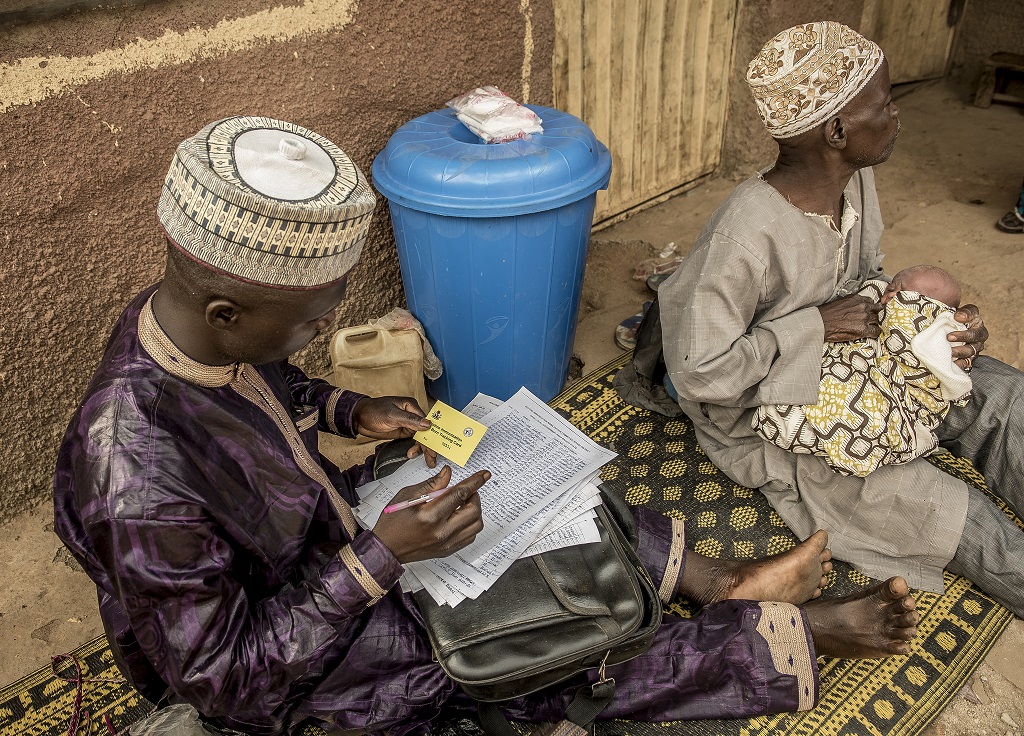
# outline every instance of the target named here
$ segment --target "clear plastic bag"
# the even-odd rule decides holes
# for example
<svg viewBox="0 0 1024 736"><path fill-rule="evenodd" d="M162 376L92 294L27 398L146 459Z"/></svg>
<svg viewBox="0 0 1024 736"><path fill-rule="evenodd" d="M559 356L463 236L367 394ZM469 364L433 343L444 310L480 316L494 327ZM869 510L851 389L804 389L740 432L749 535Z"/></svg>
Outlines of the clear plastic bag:
<svg viewBox="0 0 1024 736"><path fill-rule="evenodd" d="M245 736L238 732L213 729L200 721L198 712L193 706L186 704L175 704L158 710L130 727L129 736Z"/></svg>
<svg viewBox="0 0 1024 736"><path fill-rule="evenodd" d="M542 121L532 110L518 103L493 86L483 86L448 101L447 106L455 110L459 121L487 143L498 143L527 138L532 134L543 132Z"/></svg>
<svg viewBox="0 0 1024 736"><path fill-rule="evenodd" d="M443 369L442 364L433 349L420 322L407 309L395 308L388 314L380 318L368 320L370 325L381 329L394 330L413 330L417 332L421 339L423 350L423 372L430 380L436 380L442 375Z"/></svg>

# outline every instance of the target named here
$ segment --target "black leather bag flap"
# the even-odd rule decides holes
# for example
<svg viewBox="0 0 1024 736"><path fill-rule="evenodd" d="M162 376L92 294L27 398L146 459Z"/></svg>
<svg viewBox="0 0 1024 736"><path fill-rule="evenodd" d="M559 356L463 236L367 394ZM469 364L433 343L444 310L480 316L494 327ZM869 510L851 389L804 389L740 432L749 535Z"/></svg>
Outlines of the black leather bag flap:
<svg viewBox="0 0 1024 736"><path fill-rule="evenodd" d="M528 693L600 663L610 650L619 648L634 656L647 648L660 619L660 604L651 582L632 549L603 507L597 509L602 542L571 547L516 561L499 580L476 600L467 600L454 607L438 606L425 590L415 594L437 656L444 670L472 696L482 700L498 700ZM640 642L629 641L641 631Z"/></svg>

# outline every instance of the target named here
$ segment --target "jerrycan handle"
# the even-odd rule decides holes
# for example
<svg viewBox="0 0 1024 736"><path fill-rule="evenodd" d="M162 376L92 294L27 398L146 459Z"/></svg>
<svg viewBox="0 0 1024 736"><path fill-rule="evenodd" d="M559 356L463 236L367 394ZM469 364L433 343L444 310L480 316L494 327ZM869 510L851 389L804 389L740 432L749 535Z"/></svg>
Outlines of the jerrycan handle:
<svg viewBox="0 0 1024 736"><path fill-rule="evenodd" d="M383 331L375 328L371 328L362 331L345 334L343 338L346 342L355 343L365 343L374 340L382 341L382 335Z"/></svg>
<svg viewBox="0 0 1024 736"><path fill-rule="evenodd" d="M387 354L391 336L384 330L369 326L348 328L336 334L331 345L332 361L336 367L339 363L353 365L352 361L376 360L383 355Z"/></svg>

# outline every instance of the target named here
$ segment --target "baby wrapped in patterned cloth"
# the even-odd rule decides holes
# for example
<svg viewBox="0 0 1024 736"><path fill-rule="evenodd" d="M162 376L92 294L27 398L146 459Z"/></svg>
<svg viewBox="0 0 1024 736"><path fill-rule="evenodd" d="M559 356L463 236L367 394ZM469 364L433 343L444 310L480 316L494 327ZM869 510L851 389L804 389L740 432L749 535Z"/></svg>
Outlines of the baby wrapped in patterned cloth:
<svg viewBox="0 0 1024 736"><path fill-rule="evenodd" d="M858 293L882 303L879 338L824 344L818 403L810 406L768 405L759 407L752 421L753 430L766 440L791 452L822 456L836 472L863 477L882 465L906 463L936 448L935 429L947 413L950 402L965 403L972 388L970 377L953 362L948 334L962 328L952 317L960 301L960 285L952 275L938 267L923 265L899 271L888 285L882 280L866 281Z"/></svg>

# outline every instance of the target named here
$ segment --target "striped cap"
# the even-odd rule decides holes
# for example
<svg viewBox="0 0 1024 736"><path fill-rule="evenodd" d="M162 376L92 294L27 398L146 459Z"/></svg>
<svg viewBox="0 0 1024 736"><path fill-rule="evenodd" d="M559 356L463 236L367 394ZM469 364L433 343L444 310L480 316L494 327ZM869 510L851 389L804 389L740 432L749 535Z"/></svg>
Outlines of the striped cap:
<svg viewBox="0 0 1024 736"><path fill-rule="evenodd" d="M164 184L158 208L158 217L170 241L210 268L248 282L285 289L317 288L339 281L357 262L368 230L376 199L363 174L345 153L326 138L297 125L265 117L238 116L212 123L179 145Z"/></svg>

